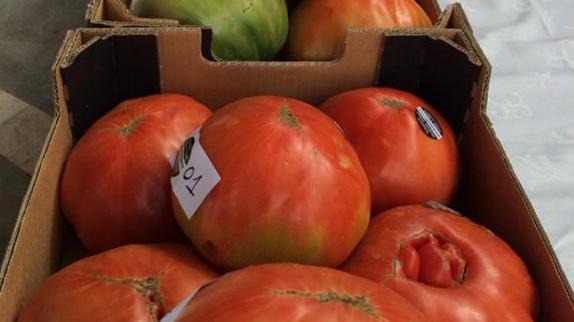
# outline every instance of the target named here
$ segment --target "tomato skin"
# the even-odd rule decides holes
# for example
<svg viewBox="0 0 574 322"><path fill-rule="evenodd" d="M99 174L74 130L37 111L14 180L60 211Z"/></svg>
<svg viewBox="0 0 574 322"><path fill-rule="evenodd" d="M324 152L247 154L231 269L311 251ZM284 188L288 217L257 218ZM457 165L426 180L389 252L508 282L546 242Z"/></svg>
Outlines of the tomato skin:
<svg viewBox="0 0 574 322"><path fill-rule="evenodd" d="M262 322L266 321L283 322L348 321L359 322L367 321L410 322L426 321L417 309L396 293L365 279L332 269L294 264L267 264L247 268L227 274L201 290L193 300L189 303L176 321L181 322Z"/></svg>
<svg viewBox="0 0 574 322"><path fill-rule="evenodd" d="M370 216L370 196L367 178L355 153L333 121L314 107L293 99L269 96L248 98L232 103L216 112L201 129L200 142L222 179L209 194L189 221L184 214L178 201L174 196L173 201L177 221L202 255L214 265L229 270L256 264L275 262L293 262L333 267L341 264L356 246L366 231Z"/></svg>
<svg viewBox="0 0 574 322"><path fill-rule="evenodd" d="M281 50L286 40L289 26L287 7L285 0L166 0L159 1L154 0L137 0L133 13L138 16L150 18L165 18L178 20L181 24L211 27L213 32L212 49L216 57L228 60L263 60L272 58Z"/></svg>
<svg viewBox="0 0 574 322"><path fill-rule="evenodd" d="M45 281L21 311L18 322L99 322L103 321L116 322L156 321L200 286L217 276L184 246L175 244L157 244L155 245L130 245L117 248L77 261L53 275ZM149 288L142 287L147 279Z"/></svg>
<svg viewBox="0 0 574 322"><path fill-rule="evenodd" d="M192 134L212 113L209 109L196 101L186 96L171 94L163 94L125 101L95 123L78 142L72 150L67 160L61 181L60 198L64 214L74 227L82 243L91 251L96 252L127 244L175 241L181 234L173 217L170 196L170 186L171 166L169 158L175 155L187 136ZM129 131L130 123L134 128Z"/></svg>
<svg viewBox="0 0 574 322"><path fill-rule="evenodd" d="M432 27L432 23L427 15L415 0L303 0L296 8L290 17L290 26L287 47L290 58L294 60L331 60L341 53L344 48L345 36L348 28L380 28L403 27Z"/></svg>
<svg viewBox="0 0 574 322"><path fill-rule="evenodd" d="M535 321L538 311L538 297L535 285L524 263L505 242L496 236L492 232L462 216L421 206L405 206L389 210L374 217L365 238L353 254L342 267L344 271L368 278L394 290L412 302L432 321L466 321L470 322L515 321ZM428 241L418 245L414 255L405 256L404 249L409 248L410 241L429 237L442 239L444 243L437 253L447 254L454 247L460 255L459 261L437 262L428 256L427 250L430 245ZM463 275L456 278L451 277L450 285L438 285L441 274L450 269L462 271ZM429 279L427 274L435 274L435 279ZM461 260L466 268L458 269ZM419 272L417 279L416 270L412 266L418 266ZM426 276L420 272L427 272Z"/></svg>
<svg viewBox="0 0 574 322"><path fill-rule="evenodd" d="M364 88L339 94L329 99L319 108L332 118L340 125L348 139L355 149L368 176L371 190L372 212L376 213L397 206L422 203L431 199L444 204L449 203L456 189L459 180L460 164L454 133L446 121L428 103L409 93L391 88ZM419 106L424 107L438 122L442 130L442 138L437 140L430 137L423 131L417 120L415 111Z"/></svg>

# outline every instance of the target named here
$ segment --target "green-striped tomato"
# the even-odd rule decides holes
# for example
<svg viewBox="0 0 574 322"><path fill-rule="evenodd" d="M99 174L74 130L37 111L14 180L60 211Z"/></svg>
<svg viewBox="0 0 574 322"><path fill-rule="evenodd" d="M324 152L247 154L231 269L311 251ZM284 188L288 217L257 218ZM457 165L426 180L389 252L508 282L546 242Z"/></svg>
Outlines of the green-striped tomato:
<svg viewBox="0 0 574 322"><path fill-rule="evenodd" d="M286 4L284 0L149 0L138 0L133 5L132 11L136 16L151 18L165 18L178 20L182 24L191 25L210 26L213 30L213 52L219 58L227 60L263 60L272 58L279 52L286 40L288 31L288 16Z"/></svg>

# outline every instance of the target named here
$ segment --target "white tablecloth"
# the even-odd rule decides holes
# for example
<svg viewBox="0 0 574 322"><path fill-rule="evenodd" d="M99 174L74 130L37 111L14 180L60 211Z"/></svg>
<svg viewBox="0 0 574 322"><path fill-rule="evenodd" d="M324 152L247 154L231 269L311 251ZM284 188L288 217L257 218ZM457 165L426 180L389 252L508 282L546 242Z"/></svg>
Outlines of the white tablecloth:
<svg viewBox="0 0 574 322"><path fill-rule="evenodd" d="M493 66L493 73L488 104L488 114L518 176L530 199L547 233L571 284L574 285L574 0L459 0L463 5L478 40ZM442 7L456 1L438 0Z"/></svg>

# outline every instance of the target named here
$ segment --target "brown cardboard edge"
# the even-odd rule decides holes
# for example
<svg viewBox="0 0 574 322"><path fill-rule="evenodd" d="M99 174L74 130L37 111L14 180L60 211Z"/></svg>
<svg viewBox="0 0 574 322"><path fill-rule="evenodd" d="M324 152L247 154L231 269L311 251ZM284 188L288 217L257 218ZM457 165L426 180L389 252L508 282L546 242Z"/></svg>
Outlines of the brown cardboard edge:
<svg viewBox="0 0 574 322"><path fill-rule="evenodd" d="M385 36L427 36L432 39L444 41L454 48L467 56L470 62L477 66L482 65L482 61L475 51L471 44L471 42L466 33L460 30L444 28L442 29L433 28L429 29L420 28L416 29L404 28L393 28L389 29L383 29ZM450 30L457 36L461 37L463 44L460 44L455 41L444 36L442 33Z"/></svg>
<svg viewBox="0 0 574 322"><path fill-rule="evenodd" d="M33 193L38 177L40 171L43 164L43 160L54 134L57 124L60 120L62 114L61 109L57 101L57 97L58 95L55 83L55 79L52 79L53 103L55 107L54 116L49 131L45 140L24 198L22 201L19 212L6 249L0 270L0 294L3 293L4 282L17 242L24 215L25 215L29 202L30 198ZM58 52L55 61L51 67L52 75L57 67L65 56L65 54L72 44L71 39L75 33L71 31L68 31L65 36L63 43Z"/></svg>
<svg viewBox="0 0 574 322"><path fill-rule="evenodd" d="M136 17L128 13L130 17L130 21L116 21L105 19L98 19L97 14L98 10L104 10L104 0L90 0L87 6L84 19L85 19L89 27L109 27L113 28L128 27L148 27L169 26L180 25L178 21L170 19L162 19L144 18ZM441 8L437 0L430 0L433 12L432 11L432 16L436 16L436 20L433 27L442 28L444 20L442 16L446 13Z"/></svg>
<svg viewBox="0 0 574 322"><path fill-rule="evenodd" d="M70 39L66 40L69 44L63 54L62 59L57 62L58 67L63 68L67 67L72 64L77 56L85 50L89 48L98 41L116 35L156 35L160 32L166 30L181 30L190 29L190 27L178 27L164 28L160 27L150 28L145 28L139 27L137 28L80 28L73 30ZM89 35L89 39L85 40L83 39L87 32Z"/></svg>
<svg viewBox="0 0 574 322"><path fill-rule="evenodd" d="M48 134L45 141L33 174L31 181L29 185L24 199L22 202L16 222L12 231L10 240L5 252L0 273L0 307L4 302L4 298L9 294L6 294L5 281L9 276L11 271L18 268L13 267L12 262L17 248L20 237L20 231L23 226L23 222L28 210L29 203L34 193L39 174L43 167L49 166L43 162L43 160L51 144L53 138L57 129L58 125L61 120L59 115L55 115Z"/></svg>
<svg viewBox="0 0 574 322"><path fill-rule="evenodd" d="M107 37L99 37L95 36L97 37L92 38L86 42L83 43L76 47L72 47L65 57L62 60L59 66L62 68L65 68L73 64L75 58L83 51L87 49L93 45L95 43L101 39L105 39ZM82 34L78 33L74 35L79 38Z"/></svg>
<svg viewBox="0 0 574 322"><path fill-rule="evenodd" d="M91 0L88 4L85 14L85 19L89 26L99 27L98 26L115 28L120 27L140 27L144 26L151 27L180 25L178 21L170 19L163 19L143 18L134 16L129 13L129 10L126 6L124 14L129 17L130 21L116 21L97 18L97 12L100 10L105 10L104 5L104 0Z"/></svg>
<svg viewBox="0 0 574 322"><path fill-rule="evenodd" d="M124 22L105 20L97 20L89 23L90 27L98 28L102 27L115 28L139 27L149 27L151 28L156 27L160 27L164 26L165 27L177 26L180 24L166 23L163 24L155 22L146 22L142 21L134 22Z"/></svg>
<svg viewBox="0 0 574 322"><path fill-rule="evenodd" d="M61 137L62 131L66 126L67 111L60 106L61 98L64 98L66 94L64 89L59 87L58 72L58 66L74 42L75 32L68 31L51 68L52 74L53 103L55 111L51 126L46 138L27 191L21 206L2 264L0 272L0 306L8 311L0 313L0 319L11 316L14 320L20 307L30 294L22 291L21 286L37 285L39 281L35 281L37 274L28 275L28 271L16 266L16 262L41 264L40 266L32 266L27 269L38 273L45 278L60 260L60 256L58 249L62 244L61 232L63 228L61 219L47 223L50 228L47 234L40 236L43 246L51 249L46 253L42 252L38 254L25 246L29 243L34 243L34 237L30 237L30 220L34 219L35 210L42 209L43 205L41 201L46 185L45 176L50 175L51 165L46 160L54 157ZM53 205L57 200L49 201L48 205Z"/></svg>
<svg viewBox="0 0 574 322"><path fill-rule="evenodd" d="M55 107L55 115L54 119L61 116L61 110L58 101L58 95L57 82L55 74L56 71L59 67L61 62L67 54L67 50L68 51L72 44L70 40L74 37L75 31L67 30L61 45L59 49L55 59L50 68L50 70L52 77L52 97L53 103Z"/></svg>
<svg viewBox="0 0 574 322"><path fill-rule="evenodd" d="M157 35L164 35L173 32L192 35L186 38L193 47L187 48L186 44L180 43L179 50L187 49L186 56L193 56L192 60L201 68L217 68L214 72L229 67L266 68L328 68L332 67L337 68L341 65L355 65L354 60L361 55L361 47L357 47L357 44L370 44L370 53L382 50L380 39L385 36L391 38L398 36L402 38L418 37L434 42L441 43L444 48L449 48L458 54L460 59L480 68L480 62L476 57L473 52L454 42L455 39L464 38L464 34L459 30L430 28L413 30L409 29L399 29L389 30L381 28L371 28L350 30L346 39L345 54L336 60L324 62L269 62L265 61L243 62L222 62L207 60L202 54L201 49L202 29L195 27L185 27L159 28L85 28L77 30L78 35L72 39L76 40L81 39L69 51L62 63L61 67L65 69L85 54L91 57L91 52L87 51L93 46L101 47L99 41L107 40L114 35L155 35L158 42L162 38ZM86 117L80 118L75 117L73 122L78 124L73 136L77 139L82 132L86 123ZM72 104L71 109L75 111L82 108ZM168 87L172 90L178 91L182 89ZM378 76L374 75L372 80L377 80ZM67 90L73 91L75 89L66 87ZM163 82L161 88L167 88ZM158 54L162 49L157 47ZM160 70L164 70L164 66L160 66ZM380 74L380 67L376 69ZM373 60L373 64L378 63ZM72 116L77 115L72 112Z"/></svg>
<svg viewBox="0 0 574 322"><path fill-rule="evenodd" d="M451 19L453 8L454 10L454 4L450 4L445 7L445 8L440 14L435 25L436 28L447 28L448 25Z"/></svg>
<svg viewBox="0 0 574 322"><path fill-rule="evenodd" d="M347 31L345 38L345 49L342 55L332 60L326 61L213 61L202 56L204 64L232 66L237 65L259 66L298 65L312 66L323 65L331 65L339 63L347 53L347 40L349 34L355 34L365 32L382 32L386 36L426 36L432 39L445 42L468 57L469 61L476 65L480 65L481 61L470 45L470 41L464 33L455 29L419 28L354 28ZM63 67L69 66L79 54L101 39L116 35L157 35L160 33L170 31L193 32L201 28L193 26L178 26L156 27L104 28L80 28L75 30L76 34L83 36L87 35L91 38L83 43L72 47L64 56L61 65ZM443 35L448 32L461 37L464 41L464 46Z"/></svg>
<svg viewBox="0 0 574 322"><path fill-rule="evenodd" d="M87 5L84 18L89 24L93 19L95 21L98 8L102 5L102 0L90 0Z"/></svg>
<svg viewBox="0 0 574 322"><path fill-rule="evenodd" d="M490 83L492 66L483 51L474 35L467 16L464 11L460 3L453 3L447 8L453 16L463 23L461 28L469 39L472 46L488 71L483 84L481 85L485 88L481 99L480 118L504 163L512 181L514 186L518 189L524 208L528 211L529 218L543 242L543 246L548 254L555 272L560 279L564 290L572 307L574 307L574 291L563 269L545 230L521 183L520 182L504 148L497 136L490 119L486 112L488 99L489 87L484 85Z"/></svg>
<svg viewBox="0 0 574 322"><path fill-rule="evenodd" d="M529 218L543 242L543 245L550 258L555 272L561 280L561 284L568 295L568 299L572 307L574 308L574 291L565 273L547 234L523 186L517 176L515 171L501 142L496 135L496 133L492 126L492 123L489 117L483 111L481 114L481 118L488 132L496 147L498 152L502 158L509 173L514 186L517 188L521 196L521 200L524 206L527 210L529 214Z"/></svg>
<svg viewBox="0 0 574 322"><path fill-rule="evenodd" d="M42 159L43 160L54 134L57 124L60 120L60 115L55 115L45 141L33 174L26 193L21 205L14 227L12 231L10 240L5 252L4 257L0 271L0 296L1 298L4 288L4 281L8 272L8 268L10 265L17 243L23 219L27 210L30 198L32 195L37 181L38 175L43 165Z"/></svg>

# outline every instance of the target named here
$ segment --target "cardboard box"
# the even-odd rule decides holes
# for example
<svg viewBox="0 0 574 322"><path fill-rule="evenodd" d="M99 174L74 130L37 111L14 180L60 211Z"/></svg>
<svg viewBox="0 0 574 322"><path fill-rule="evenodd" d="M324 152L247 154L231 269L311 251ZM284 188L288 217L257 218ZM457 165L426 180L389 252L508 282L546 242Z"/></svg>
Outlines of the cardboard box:
<svg viewBox="0 0 574 322"><path fill-rule="evenodd" d="M131 14L129 9L132 0L90 0L86 13L85 18L90 26L95 27L123 27L164 26L177 26L179 21L168 19L154 19L137 17ZM433 23L439 24L441 11L436 0L416 0L427 14ZM299 0L286 1L293 7Z"/></svg>
<svg viewBox="0 0 574 322"><path fill-rule="evenodd" d="M462 182L454 207L488 227L508 242L525 261L539 288L541 300L541 322L574 322L574 296L547 238L498 141L485 113L490 72L490 66L479 48L460 6L455 4L442 13L444 29L406 30L365 29L350 31L347 36L345 52L340 59L329 62L214 62L202 55L209 46L201 37L209 32L197 28L147 28L85 29L69 32L54 65L55 99L56 111L55 118L15 227L1 271L0 306L0 321L14 321L20 309L42 281L64 264L82 255L72 231L63 219L58 200L58 183L63 166L75 139L79 137L93 121L124 99L160 92L176 92L191 95L214 109L241 97L262 94L292 96L316 105L331 95L354 88L376 85L396 87L413 92L425 99L445 116L459 135L463 170Z"/></svg>

